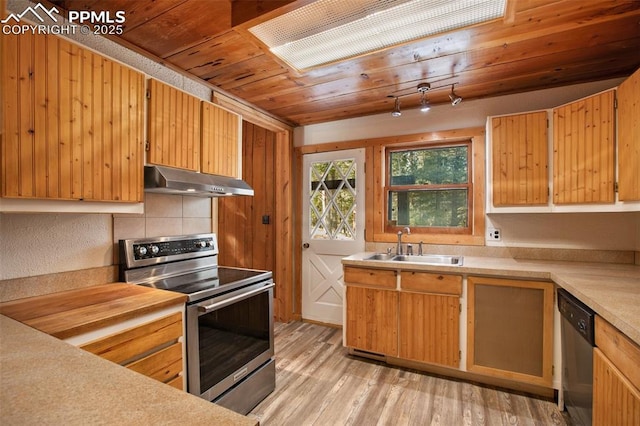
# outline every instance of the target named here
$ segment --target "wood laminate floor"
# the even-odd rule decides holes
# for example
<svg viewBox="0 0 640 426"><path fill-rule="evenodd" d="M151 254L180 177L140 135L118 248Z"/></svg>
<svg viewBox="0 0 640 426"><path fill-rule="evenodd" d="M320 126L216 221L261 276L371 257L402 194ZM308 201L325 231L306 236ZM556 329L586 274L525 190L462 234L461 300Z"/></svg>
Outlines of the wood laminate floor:
<svg viewBox="0 0 640 426"><path fill-rule="evenodd" d="M553 402L506 392L487 387L432 376L411 370L392 367L376 362L350 356L342 345L342 330L307 323L294 322L286 324L280 323L275 325L276 372L276 389L249 414L264 426L277 425L454 425L567 425L565 418Z"/></svg>

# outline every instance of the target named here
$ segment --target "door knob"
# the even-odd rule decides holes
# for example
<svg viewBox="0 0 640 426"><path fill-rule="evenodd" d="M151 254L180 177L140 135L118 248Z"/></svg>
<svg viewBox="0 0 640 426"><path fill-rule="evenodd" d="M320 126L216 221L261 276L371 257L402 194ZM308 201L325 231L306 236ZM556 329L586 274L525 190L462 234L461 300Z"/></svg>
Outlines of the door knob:
<svg viewBox="0 0 640 426"><path fill-rule="evenodd" d="M302 247L305 249L309 248L309 243L303 243Z"/></svg>

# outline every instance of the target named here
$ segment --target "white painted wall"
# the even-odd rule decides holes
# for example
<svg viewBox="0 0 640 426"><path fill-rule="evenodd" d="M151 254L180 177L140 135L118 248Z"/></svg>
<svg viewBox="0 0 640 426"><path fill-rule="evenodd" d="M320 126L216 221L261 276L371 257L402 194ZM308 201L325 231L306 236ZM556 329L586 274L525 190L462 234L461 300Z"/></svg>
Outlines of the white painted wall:
<svg viewBox="0 0 640 426"><path fill-rule="evenodd" d="M464 101L453 108L450 104L433 106L427 113L421 113L417 108L402 110L402 117L391 117L392 103L388 113L336 121L299 127L294 130L294 144L298 146L352 140L465 128L485 125L488 116L514 113L551 108L616 86L625 79L613 79L585 84L568 86L524 93L470 101ZM456 87L456 93L464 97L464 86Z"/></svg>
<svg viewBox="0 0 640 426"><path fill-rule="evenodd" d="M113 265L112 216L105 214L66 214L0 214L0 279L24 277L103 266Z"/></svg>
<svg viewBox="0 0 640 426"><path fill-rule="evenodd" d="M611 250L640 250L640 212L618 212L614 213L550 213L528 214L492 214L488 215L487 225L501 230L502 242L486 242L491 246L567 248L576 249Z"/></svg>
<svg viewBox="0 0 640 426"><path fill-rule="evenodd" d="M448 105L436 105L427 113L421 113L417 108L404 110L401 117L392 117L390 113L342 120L296 128L294 132L294 144L298 146L408 134L484 126L488 116L547 109L617 86L624 78L596 82L471 101L464 101L455 107ZM538 247L605 250L640 250L640 212L626 213L582 213L492 214L487 216L487 225L502 229L502 242L488 242L488 245L515 247ZM455 92L464 97L464 86L457 87Z"/></svg>

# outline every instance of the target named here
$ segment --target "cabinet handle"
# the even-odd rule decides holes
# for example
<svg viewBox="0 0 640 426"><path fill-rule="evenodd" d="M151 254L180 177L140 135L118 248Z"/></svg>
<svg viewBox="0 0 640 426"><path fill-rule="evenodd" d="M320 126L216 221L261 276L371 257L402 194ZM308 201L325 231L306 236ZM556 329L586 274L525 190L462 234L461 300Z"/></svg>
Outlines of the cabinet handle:
<svg viewBox="0 0 640 426"><path fill-rule="evenodd" d="M445 278L441 275L437 277L438 280L442 280Z"/></svg>

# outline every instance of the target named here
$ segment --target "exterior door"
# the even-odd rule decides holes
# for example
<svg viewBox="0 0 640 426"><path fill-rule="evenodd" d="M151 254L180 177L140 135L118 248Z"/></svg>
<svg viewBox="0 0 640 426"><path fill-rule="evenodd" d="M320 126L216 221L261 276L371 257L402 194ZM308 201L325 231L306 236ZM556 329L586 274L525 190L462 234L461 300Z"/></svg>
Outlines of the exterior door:
<svg viewBox="0 0 640 426"><path fill-rule="evenodd" d="M304 155L303 163L303 195L302 240L303 244L302 257L302 318L332 324L341 325L343 321L344 286L341 259L346 256L364 251L365 244L364 235L365 207L364 190L364 149L358 149Z"/></svg>

